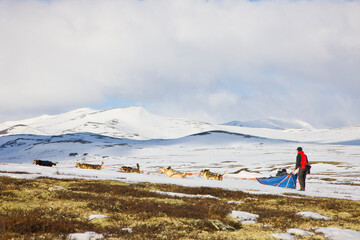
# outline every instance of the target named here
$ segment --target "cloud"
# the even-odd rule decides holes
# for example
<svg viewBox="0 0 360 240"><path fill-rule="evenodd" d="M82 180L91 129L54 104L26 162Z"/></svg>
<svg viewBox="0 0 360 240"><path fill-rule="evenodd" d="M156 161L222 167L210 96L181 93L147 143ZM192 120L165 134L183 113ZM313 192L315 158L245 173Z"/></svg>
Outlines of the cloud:
<svg viewBox="0 0 360 240"><path fill-rule="evenodd" d="M214 121L245 120L268 117L298 118L320 126L337 126L359 122L360 58L360 1L327 1L323 0L307 1L242 1L224 0L214 1L192 0L133 1L99 0L89 1L73 0L41 1L0 1L0 114L4 121L17 114L69 110L78 107L98 105L110 98L124 99L147 106L153 111Z"/></svg>

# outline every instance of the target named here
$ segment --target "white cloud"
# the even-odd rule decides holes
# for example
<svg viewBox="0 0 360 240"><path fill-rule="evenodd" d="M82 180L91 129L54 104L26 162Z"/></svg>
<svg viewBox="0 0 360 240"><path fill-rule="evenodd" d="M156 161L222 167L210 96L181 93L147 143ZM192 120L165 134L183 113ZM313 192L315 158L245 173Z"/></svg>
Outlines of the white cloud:
<svg viewBox="0 0 360 240"><path fill-rule="evenodd" d="M110 97L117 97L161 109L171 109L174 113L220 121L236 119L245 120L271 116L299 118L321 125L337 125L353 123L360 119L359 101L360 77L359 63L360 59L360 2L335 0L295 1L259 1L255 2L226 0L213 1L193 0L134 1L98 0L91 1L69 0L47 1L0 1L0 116L5 120L14 113L25 112L54 111L98 104Z"/></svg>

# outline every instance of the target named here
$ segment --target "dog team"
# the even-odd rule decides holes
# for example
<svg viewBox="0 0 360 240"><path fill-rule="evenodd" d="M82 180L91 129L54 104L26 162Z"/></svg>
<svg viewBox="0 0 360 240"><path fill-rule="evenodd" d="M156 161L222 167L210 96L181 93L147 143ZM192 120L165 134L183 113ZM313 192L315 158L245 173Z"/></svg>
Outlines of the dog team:
<svg viewBox="0 0 360 240"><path fill-rule="evenodd" d="M182 172L175 170L169 166L168 168L162 168L160 172L161 173L173 178L184 178L188 175L194 175L186 172L188 171ZM217 180L222 181L223 177L226 172L226 171L222 174L221 175L218 171L217 173L212 172L208 169L204 169L200 171L200 175L202 175L205 179L210 180ZM78 167L84 169L90 169L101 170L104 163L103 161L100 165L84 163L76 163L75 167ZM33 164L50 167L55 166L59 162L54 162L34 159ZM137 167L135 168L130 167L126 166L122 166L120 169L124 172L129 173L141 173L139 164L137 162Z"/></svg>

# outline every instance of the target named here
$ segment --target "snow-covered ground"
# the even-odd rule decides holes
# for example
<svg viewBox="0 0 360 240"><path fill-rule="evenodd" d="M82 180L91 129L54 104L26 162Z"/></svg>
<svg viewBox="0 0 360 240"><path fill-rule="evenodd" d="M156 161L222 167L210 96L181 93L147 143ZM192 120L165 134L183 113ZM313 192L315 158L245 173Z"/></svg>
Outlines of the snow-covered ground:
<svg viewBox="0 0 360 240"><path fill-rule="evenodd" d="M327 197L360 200L360 127L355 126L341 129L274 129L252 126L251 128L235 126L217 125L185 119L175 119L162 117L148 112L139 106L101 111L81 109L55 116L43 116L36 118L0 124L0 175L28 178L43 176L62 178L110 179L119 181L138 182L169 183L187 186L209 186L258 193L281 194L286 192L302 194L308 196ZM307 187L305 192L263 185L252 178L274 176L279 169L286 168L289 173L294 169L297 146L302 146L312 165L311 173L307 179ZM193 174L183 179L170 178L159 173L160 169L169 166L180 171L186 171ZM223 181L209 181L198 175L201 169L209 169L214 172L226 173ZM91 170L75 168L77 161L98 164L105 162L102 170ZM32 160L36 158L58 162L57 166L51 168L33 165ZM139 163L142 174L120 172L120 166L135 167ZM70 157L68 153L76 153L79 155Z"/></svg>

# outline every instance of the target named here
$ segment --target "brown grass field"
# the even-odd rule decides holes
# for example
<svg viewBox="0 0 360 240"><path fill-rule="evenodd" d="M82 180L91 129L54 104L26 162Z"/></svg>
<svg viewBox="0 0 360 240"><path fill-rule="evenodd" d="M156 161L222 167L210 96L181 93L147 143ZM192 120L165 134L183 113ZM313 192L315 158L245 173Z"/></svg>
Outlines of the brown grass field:
<svg viewBox="0 0 360 240"><path fill-rule="evenodd" d="M273 239L271 233L285 232L289 228L297 228L313 232L320 227L335 227L360 231L360 202L345 200L325 198L314 198L288 194L284 196L253 194L216 188L200 187L185 187L174 185L142 183L128 183L112 181L95 181L74 179L68 180L41 178L28 180L5 177L0 177L0 239L65 239L71 233L80 233L91 231L103 234L106 239ZM232 210L244 211L260 215L256 224L242 224L229 217ZM191 194L198 194L211 195L218 198L200 198L174 197L154 192L150 190ZM295 214L301 211L309 211L333 218L329 221L304 218ZM108 218L89 220L91 214L105 214ZM297 239L326 239L322 236L316 234L308 237L297 237ZM222 222L225 226L232 227L232 231L227 231L216 228ZM50 190L55 186L61 186L66 190ZM122 230L130 227L132 232ZM229 201L242 201L238 203L229 203Z"/></svg>

